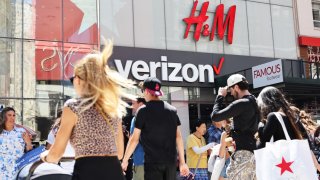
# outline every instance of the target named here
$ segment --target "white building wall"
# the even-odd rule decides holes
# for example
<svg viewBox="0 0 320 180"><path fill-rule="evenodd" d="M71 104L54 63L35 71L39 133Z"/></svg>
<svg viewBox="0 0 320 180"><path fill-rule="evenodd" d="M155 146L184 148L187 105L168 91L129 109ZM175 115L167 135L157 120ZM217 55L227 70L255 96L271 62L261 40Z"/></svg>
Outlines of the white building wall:
<svg viewBox="0 0 320 180"><path fill-rule="evenodd" d="M314 27L313 23L312 6L312 0L295 0L296 6L297 15L298 21L299 31L299 35L303 36L316 37L320 37L320 28L318 28Z"/></svg>
<svg viewBox="0 0 320 180"><path fill-rule="evenodd" d="M211 26L216 8L221 2L225 7L225 15L231 5L237 5L233 42L231 45L226 42L226 36L222 41L215 36L214 41L209 41L209 37L202 37L196 42L193 38L193 32L190 32L187 39L183 38L186 26L182 18L189 17L193 4L193 0L154 0L104 0L100 2L100 18L101 36L113 39L116 46L139 47L145 48L175 50L213 53L254 56L263 57L297 59L297 34L293 24L294 16L293 18L292 0L209 0L209 6L207 14L210 18L205 22ZM203 2L208 0L199 0L196 15L199 13ZM312 12L310 9L310 16L312 20ZM297 0L299 2L306 0ZM193 27L190 31L194 31Z"/></svg>

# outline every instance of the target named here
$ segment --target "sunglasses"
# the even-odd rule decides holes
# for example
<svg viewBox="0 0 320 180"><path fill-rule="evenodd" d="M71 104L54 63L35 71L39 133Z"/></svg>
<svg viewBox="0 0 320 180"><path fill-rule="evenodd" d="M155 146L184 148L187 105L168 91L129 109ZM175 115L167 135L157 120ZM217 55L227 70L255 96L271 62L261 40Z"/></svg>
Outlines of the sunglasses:
<svg viewBox="0 0 320 180"><path fill-rule="evenodd" d="M72 85L75 77L76 76L73 76L69 78L69 79Z"/></svg>
<svg viewBox="0 0 320 180"><path fill-rule="evenodd" d="M69 78L69 79L71 83L72 85L76 76L77 77L80 79L81 79L79 76L75 75Z"/></svg>

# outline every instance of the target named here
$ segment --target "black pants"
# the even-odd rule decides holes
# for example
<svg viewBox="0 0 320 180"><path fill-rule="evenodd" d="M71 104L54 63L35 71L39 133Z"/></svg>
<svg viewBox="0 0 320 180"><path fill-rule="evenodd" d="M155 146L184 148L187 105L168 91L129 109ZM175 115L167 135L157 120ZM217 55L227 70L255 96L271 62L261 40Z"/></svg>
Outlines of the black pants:
<svg viewBox="0 0 320 180"><path fill-rule="evenodd" d="M161 164L145 163L144 166L145 175L144 176L145 180L175 180L176 178L176 165L175 163L171 164Z"/></svg>
<svg viewBox="0 0 320 180"><path fill-rule="evenodd" d="M84 157L76 159L72 180L124 180L124 178L121 166L119 161L117 157L115 156L104 156L100 157Z"/></svg>

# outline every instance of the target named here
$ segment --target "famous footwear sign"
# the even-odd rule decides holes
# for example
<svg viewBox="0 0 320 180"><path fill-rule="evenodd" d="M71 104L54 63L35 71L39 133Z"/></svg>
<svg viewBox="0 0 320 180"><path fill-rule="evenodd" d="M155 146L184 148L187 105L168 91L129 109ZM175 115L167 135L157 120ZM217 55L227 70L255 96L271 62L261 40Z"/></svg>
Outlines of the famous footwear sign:
<svg viewBox="0 0 320 180"><path fill-rule="evenodd" d="M283 72L282 63L281 59L273 61L267 63L252 67L253 85L254 88L257 88L265 86L283 82Z"/></svg>

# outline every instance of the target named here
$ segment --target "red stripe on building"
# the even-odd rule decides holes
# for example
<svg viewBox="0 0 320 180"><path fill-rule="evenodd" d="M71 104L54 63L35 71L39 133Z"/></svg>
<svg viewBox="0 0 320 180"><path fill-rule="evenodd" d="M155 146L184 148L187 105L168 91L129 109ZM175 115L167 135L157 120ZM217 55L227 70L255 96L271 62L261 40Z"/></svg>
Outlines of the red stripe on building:
<svg viewBox="0 0 320 180"><path fill-rule="evenodd" d="M312 37L303 36L299 36L299 44L305 46L319 46L320 48L320 38Z"/></svg>

